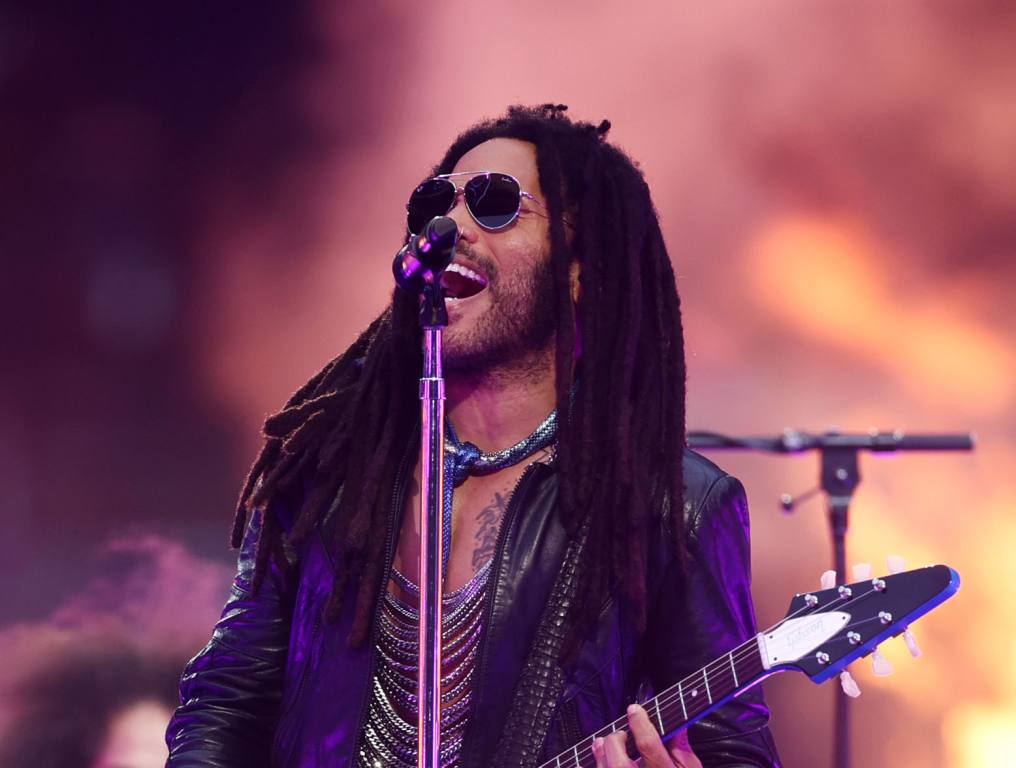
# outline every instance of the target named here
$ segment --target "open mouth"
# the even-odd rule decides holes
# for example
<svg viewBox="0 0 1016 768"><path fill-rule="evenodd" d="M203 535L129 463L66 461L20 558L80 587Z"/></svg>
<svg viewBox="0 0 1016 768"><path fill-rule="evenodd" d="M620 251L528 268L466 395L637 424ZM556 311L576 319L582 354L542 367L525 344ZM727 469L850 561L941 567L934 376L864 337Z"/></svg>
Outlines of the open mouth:
<svg viewBox="0 0 1016 768"><path fill-rule="evenodd" d="M442 274L441 283L449 300L459 300L469 298L476 295L486 288L488 282L485 276L458 262L452 262Z"/></svg>

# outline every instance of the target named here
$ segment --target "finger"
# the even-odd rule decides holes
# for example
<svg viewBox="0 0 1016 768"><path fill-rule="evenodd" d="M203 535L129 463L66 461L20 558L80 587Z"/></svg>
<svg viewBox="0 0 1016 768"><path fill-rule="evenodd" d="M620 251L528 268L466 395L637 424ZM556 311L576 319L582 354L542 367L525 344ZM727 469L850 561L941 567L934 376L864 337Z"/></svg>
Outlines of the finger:
<svg viewBox="0 0 1016 768"><path fill-rule="evenodd" d="M604 740L601 738L595 738L592 743L592 750L595 761L595 768L606 768L604 750Z"/></svg>
<svg viewBox="0 0 1016 768"><path fill-rule="evenodd" d="M633 704L627 709L629 725L637 748L644 761L646 768L672 768L673 764L658 732L651 722L645 710L637 704Z"/></svg>
<svg viewBox="0 0 1016 768"><path fill-rule="evenodd" d="M625 747L628 735L626 731L617 731L607 736L604 741L604 750L606 759L605 768L630 768L633 764L628 755Z"/></svg>
<svg viewBox="0 0 1016 768"><path fill-rule="evenodd" d="M702 768L702 764L692 750L688 738L687 730L677 733L668 743L668 747L674 763L682 768Z"/></svg>

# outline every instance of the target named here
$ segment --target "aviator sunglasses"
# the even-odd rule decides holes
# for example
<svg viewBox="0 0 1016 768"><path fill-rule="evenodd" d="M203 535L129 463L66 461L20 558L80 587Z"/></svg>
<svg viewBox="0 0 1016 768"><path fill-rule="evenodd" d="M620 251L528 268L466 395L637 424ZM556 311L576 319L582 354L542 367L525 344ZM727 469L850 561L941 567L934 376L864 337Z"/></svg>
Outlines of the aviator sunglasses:
<svg viewBox="0 0 1016 768"><path fill-rule="evenodd" d="M407 204L407 227L411 235L419 235L428 222L435 217L447 215L454 207L459 191L463 193L467 210L478 225L488 230L495 231L506 228L518 218L523 197L546 209L545 205L528 192L522 190L517 179L505 173L485 171L442 174L422 182L412 193ZM473 176L463 187L457 187L451 179L461 176Z"/></svg>

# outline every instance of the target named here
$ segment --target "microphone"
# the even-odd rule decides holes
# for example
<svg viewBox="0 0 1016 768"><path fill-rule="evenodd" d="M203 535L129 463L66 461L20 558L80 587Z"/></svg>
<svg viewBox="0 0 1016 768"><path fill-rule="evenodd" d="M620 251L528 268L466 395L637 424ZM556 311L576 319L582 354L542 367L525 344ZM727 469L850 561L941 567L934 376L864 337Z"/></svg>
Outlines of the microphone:
<svg viewBox="0 0 1016 768"><path fill-rule="evenodd" d="M402 248L396 255L393 262L393 273L397 286L408 293L417 295L423 293L425 286L438 284L442 273L451 262L459 235L457 224L451 217L439 216L430 220L420 235L412 237L407 245Z"/></svg>

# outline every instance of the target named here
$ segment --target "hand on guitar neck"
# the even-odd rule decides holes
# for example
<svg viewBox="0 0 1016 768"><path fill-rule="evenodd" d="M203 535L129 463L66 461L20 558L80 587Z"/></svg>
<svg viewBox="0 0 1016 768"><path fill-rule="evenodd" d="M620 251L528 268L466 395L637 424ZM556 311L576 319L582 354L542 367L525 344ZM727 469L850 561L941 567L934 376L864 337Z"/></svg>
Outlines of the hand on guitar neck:
<svg viewBox="0 0 1016 768"><path fill-rule="evenodd" d="M605 737L596 739L592 745L596 768L629 768L633 765L639 765L648 768L702 768L702 764L694 754L689 743L686 730L680 731L665 746L658 731L652 724L646 711L640 705L632 704L627 711L629 729L641 758L638 762L633 763L627 752L626 743L629 735L627 731L620 730Z"/></svg>

